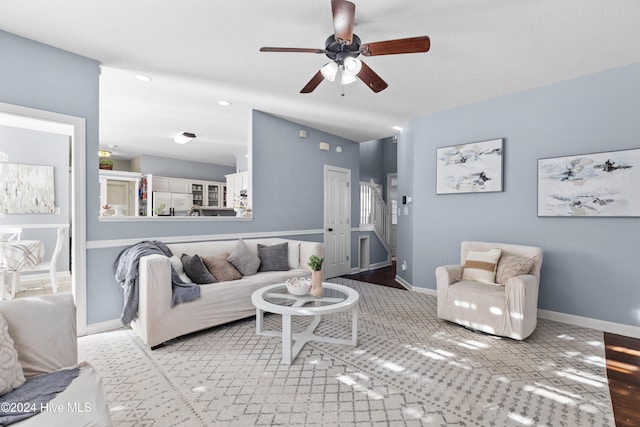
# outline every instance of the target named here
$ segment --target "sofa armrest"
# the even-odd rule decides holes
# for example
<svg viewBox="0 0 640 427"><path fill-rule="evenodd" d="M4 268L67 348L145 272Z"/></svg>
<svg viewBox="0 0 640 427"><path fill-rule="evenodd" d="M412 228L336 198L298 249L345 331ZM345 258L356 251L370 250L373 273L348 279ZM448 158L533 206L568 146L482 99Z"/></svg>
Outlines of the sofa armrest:
<svg viewBox="0 0 640 427"><path fill-rule="evenodd" d="M300 265L306 270L311 271L308 262L311 255L315 255L321 257L319 258L324 258L324 247L323 243L303 241L301 241L300 250Z"/></svg>
<svg viewBox="0 0 640 427"><path fill-rule="evenodd" d="M76 316L76 309L72 295L66 294L58 294L5 301L0 302L0 312L7 322L12 339L26 378L36 375L55 371L61 368L74 365L78 362Z"/></svg>
<svg viewBox="0 0 640 427"><path fill-rule="evenodd" d="M505 282L506 307L510 316L508 317L514 331L522 331L521 336L513 336L513 338L522 340L531 334L534 330L537 324L537 308L539 284L538 279L533 275L528 274L512 277Z"/></svg>
<svg viewBox="0 0 640 427"><path fill-rule="evenodd" d="M437 309L437 313L438 317L443 318L446 311L448 293L448 289L450 285L461 280L463 268L463 265L446 265L437 267L435 271L436 279Z"/></svg>
<svg viewBox="0 0 640 427"><path fill-rule="evenodd" d="M163 255L156 254L141 257L139 261L139 274L138 281L139 293L138 318L132 324L144 342L148 344L149 333L158 322L156 320L164 317L165 313L171 309L172 291L172 283L171 266L169 258Z"/></svg>
<svg viewBox="0 0 640 427"><path fill-rule="evenodd" d="M446 265L437 267L435 271L437 283L438 286L448 286L456 282L460 281L462 277L463 267L462 265Z"/></svg>

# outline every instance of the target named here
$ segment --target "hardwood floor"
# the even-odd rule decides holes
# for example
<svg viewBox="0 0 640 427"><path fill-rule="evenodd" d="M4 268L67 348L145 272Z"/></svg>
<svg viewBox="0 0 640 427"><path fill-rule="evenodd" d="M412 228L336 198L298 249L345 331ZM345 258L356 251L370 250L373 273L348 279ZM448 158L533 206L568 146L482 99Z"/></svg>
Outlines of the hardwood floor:
<svg viewBox="0 0 640 427"><path fill-rule="evenodd" d="M640 340L615 334L605 332L604 337L607 372L616 425L618 427L640 427ZM395 281L396 268L395 261L391 266L375 270L349 275L343 277L356 280L401 289L406 289Z"/></svg>

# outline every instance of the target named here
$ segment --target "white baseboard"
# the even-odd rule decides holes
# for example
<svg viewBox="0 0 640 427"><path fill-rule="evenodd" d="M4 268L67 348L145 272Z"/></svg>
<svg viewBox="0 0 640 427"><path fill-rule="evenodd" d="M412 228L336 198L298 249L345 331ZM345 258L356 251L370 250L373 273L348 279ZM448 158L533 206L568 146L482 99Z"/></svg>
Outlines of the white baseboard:
<svg viewBox="0 0 640 427"><path fill-rule="evenodd" d="M590 318L546 310L538 309L538 317L540 318L583 327L626 336L634 338L640 339L640 327L630 325L622 324Z"/></svg>
<svg viewBox="0 0 640 427"><path fill-rule="evenodd" d="M613 333L630 337L640 339L640 327L631 325L622 324L606 321L547 310L538 309L538 318L556 321L562 323ZM437 291L433 289L419 287L415 287L405 280L396 275L395 280L411 291L437 296Z"/></svg>
<svg viewBox="0 0 640 427"><path fill-rule="evenodd" d="M106 321L87 325L86 330L87 335L90 335L109 331L118 329L123 328L123 326L119 318Z"/></svg>
<svg viewBox="0 0 640 427"><path fill-rule="evenodd" d="M20 274L20 284L28 287L29 286L35 284L42 284L36 282L42 282L43 280L49 282L49 273L38 273L34 274ZM56 272L56 277L60 282L65 281L65 279L70 279L71 275L71 271Z"/></svg>
<svg viewBox="0 0 640 427"><path fill-rule="evenodd" d="M547 310L539 309L538 314L539 318L555 321L568 324L602 331L640 339L640 327L606 321ZM86 329L88 335L119 329L123 327L120 318L88 325ZM395 280L408 290L415 292L436 296L436 290L427 288L416 287L400 277L396 275Z"/></svg>
<svg viewBox="0 0 640 427"><path fill-rule="evenodd" d="M370 271L386 267L392 265L391 261L386 260L388 261L385 261L369 265L369 268L365 269L360 269L359 267L355 267L351 268L351 273L349 274L357 274L363 272Z"/></svg>
<svg viewBox="0 0 640 427"><path fill-rule="evenodd" d="M408 282L399 276L397 274L395 277L395 281L402 285L404 287L408 290L416 292L424 293L429 294L431 290L424 288L415 287L413 286ZM434 296L435 294L435 290L433 294Z"/></svg>

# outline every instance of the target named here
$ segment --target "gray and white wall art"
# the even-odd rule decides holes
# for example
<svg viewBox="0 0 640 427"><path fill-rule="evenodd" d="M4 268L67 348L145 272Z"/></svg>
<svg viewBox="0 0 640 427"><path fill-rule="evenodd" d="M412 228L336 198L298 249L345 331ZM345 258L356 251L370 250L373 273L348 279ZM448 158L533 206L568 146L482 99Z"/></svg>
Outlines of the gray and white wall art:
<svg viewBox="0 0 640 427"><path fill-rule="evenodd" d="M437 148L437 165L436 194L470 193L479 192L498 192L503 191L503 138L479 142Z"/></svg>
<svg viewBox="0 0 640 427"><path fill-rule="evenodd" d="M2 213L13 214L55 213L54 166L16 164L12 163L0 163L0 209Z"/></svg>
<svg viewBox="0 0 640 427"><path fill-rule="evenodd" d="M640 216L640 149L632 149L543 159L538 159L538 216L594 216L609 217Z"/></svg>

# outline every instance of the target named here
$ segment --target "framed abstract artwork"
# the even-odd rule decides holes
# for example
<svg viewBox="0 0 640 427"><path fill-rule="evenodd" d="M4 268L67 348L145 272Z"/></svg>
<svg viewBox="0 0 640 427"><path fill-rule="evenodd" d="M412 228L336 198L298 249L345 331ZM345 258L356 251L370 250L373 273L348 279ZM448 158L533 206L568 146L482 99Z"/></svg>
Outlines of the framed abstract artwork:
<svg viewBox="0 0 640 427"><path fill-rule="evenodd" d="M483 192L503 192L503 138L438 148L437 153L436 180L436 194L476 193Z"/></svg>
<svg viewBox="0 0 640 427"><path fill-rule="evenodd" d="M640 149L624 150L541 159L538 160L538 216L587 217L640 217Z"/></svg>
<svg viewBox="0 0 640 427"><path fill-rule="evenodd" d="M13 214L55 213L54 166L49 166L17 164L0 162L0 205L4 213Z"/></svg>

